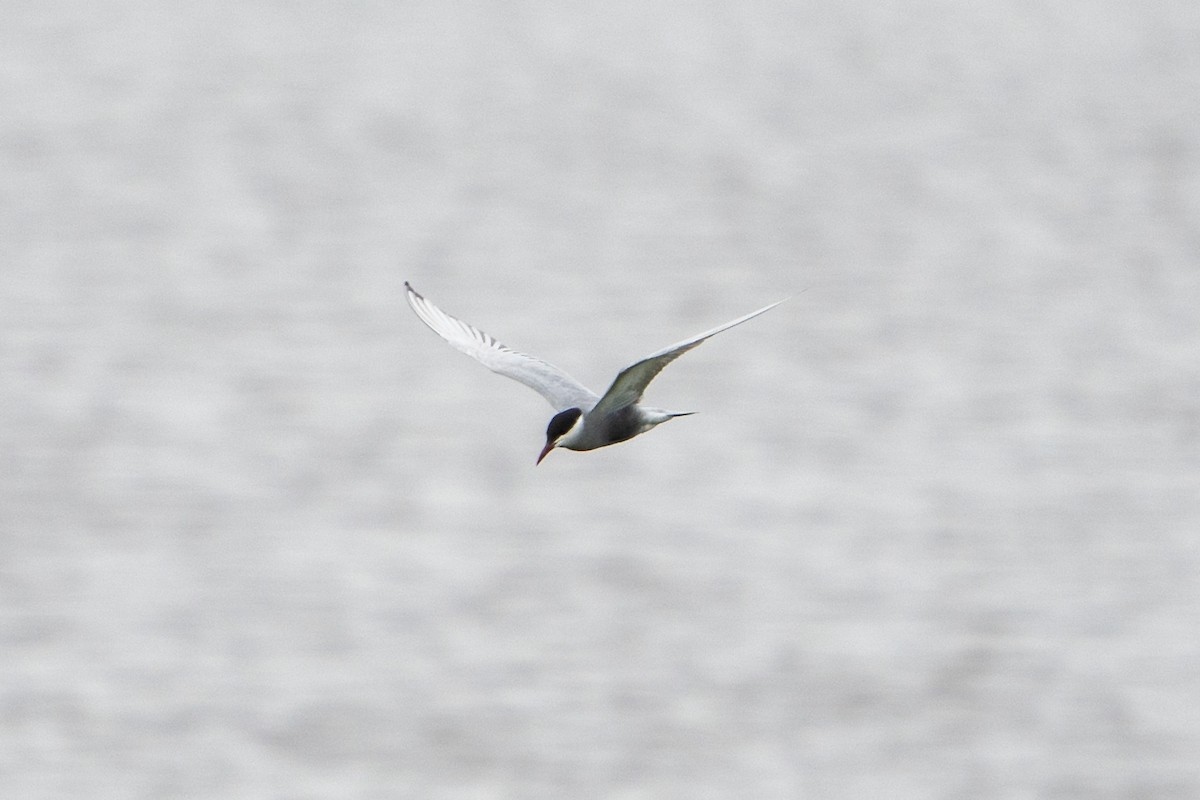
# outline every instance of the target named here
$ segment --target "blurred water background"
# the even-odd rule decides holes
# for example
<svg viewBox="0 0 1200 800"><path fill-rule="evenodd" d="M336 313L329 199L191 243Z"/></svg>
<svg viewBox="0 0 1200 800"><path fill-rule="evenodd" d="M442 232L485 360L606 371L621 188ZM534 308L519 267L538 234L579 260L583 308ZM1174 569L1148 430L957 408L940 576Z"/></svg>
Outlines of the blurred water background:
<svg viewBox="0 0 1200 800"><path fill-rule="evenodd" d="M1200 786L1200 10L1172 0L663 3L6 1L0 39L0 793L7 798L1198 798ZM448 310L566 369L598 391L631 359L786 295L808 291L677 361L650 387L649 403L698 412L626 445L534 463L551 410L535 393L493 375L441 344L403 305L404 279Z"/></svg>

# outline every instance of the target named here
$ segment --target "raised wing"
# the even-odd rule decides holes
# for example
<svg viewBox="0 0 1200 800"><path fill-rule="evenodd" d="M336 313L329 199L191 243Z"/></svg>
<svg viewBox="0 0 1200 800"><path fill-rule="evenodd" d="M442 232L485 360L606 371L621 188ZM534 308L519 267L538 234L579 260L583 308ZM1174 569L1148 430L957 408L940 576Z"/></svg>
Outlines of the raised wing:
<svg viewBox="0 0 1200 800"><path fill-rule="evenodd" d="M708 338L760 315L780 304L781 300L703 333L647 356L622 370L589 415L606 416L626 406L639 402L647 386L667 365L686 352L696 347Z"/></svg>
<svg viewBox="0 0 1200 800"><path fill-rule="evenodd" d="M556 410L578 407L587 410L597 401L597 396L562 370L538 358L513 350L486 333L446 313L415 291L409 283L405 282L408 303L423 322L456 349L472 357L494 372L522 383L543 395Z"/></svg>

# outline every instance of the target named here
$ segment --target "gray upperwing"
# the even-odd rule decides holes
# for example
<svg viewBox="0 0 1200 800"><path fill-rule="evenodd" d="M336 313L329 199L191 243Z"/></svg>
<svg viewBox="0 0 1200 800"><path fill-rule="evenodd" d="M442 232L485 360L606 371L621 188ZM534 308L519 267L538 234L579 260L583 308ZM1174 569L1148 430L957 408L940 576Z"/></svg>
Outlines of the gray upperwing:
<svg viewBox="0 0 1200 800"><path fill-rule="evenodd" d="M639 402L648 384L669 364L683 354L696 347L708 338L760 315L780 304L781 300L652 354L623 369L589 414L599 416L610 414L623 407Z"/></svg>

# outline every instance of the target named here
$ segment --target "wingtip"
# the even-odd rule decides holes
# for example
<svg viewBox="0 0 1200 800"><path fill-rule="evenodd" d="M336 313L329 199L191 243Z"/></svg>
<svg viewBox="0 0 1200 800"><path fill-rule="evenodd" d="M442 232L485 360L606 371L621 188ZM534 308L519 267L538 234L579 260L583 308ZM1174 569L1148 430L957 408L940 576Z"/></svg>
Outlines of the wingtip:
<svg viewBox="0 0 1200 800"><path fill-rule="evenodd" d="M794 299L800 295L809 291L814 286L810 285L805 287L770 304L767 308L772 308Z"/></svg>
<svg viewBox="0 0 1200 800"><path fill-rule="evenodd" d="M786 302L793 299L796 295L789 295L766 306L756 312L753 312L752 316L757 316L757 315L773 309Z"/></svg>
<svg viewBox="0 0 1200 800"><path fill-rule="evenodd" d="M794 298L808 289L804 289L799 292L794 293L786 296L778 300L772 304L772 307L777 306L784 303L794 299Z"/></svg>

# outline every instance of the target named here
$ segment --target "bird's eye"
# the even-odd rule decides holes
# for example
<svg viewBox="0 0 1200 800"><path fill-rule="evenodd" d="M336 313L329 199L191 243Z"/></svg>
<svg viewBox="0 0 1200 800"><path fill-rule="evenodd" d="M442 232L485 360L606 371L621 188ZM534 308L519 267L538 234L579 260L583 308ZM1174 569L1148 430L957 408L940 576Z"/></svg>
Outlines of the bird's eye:
<svg viewBox="0 0 1200 800"><path fill-rule="evenodd" d="M574 425L577 419L582 415L582 411L577 408L571 408L557 414L551 419L547 429L547 438L553 440L558 438L569 432Z"/></svg>

